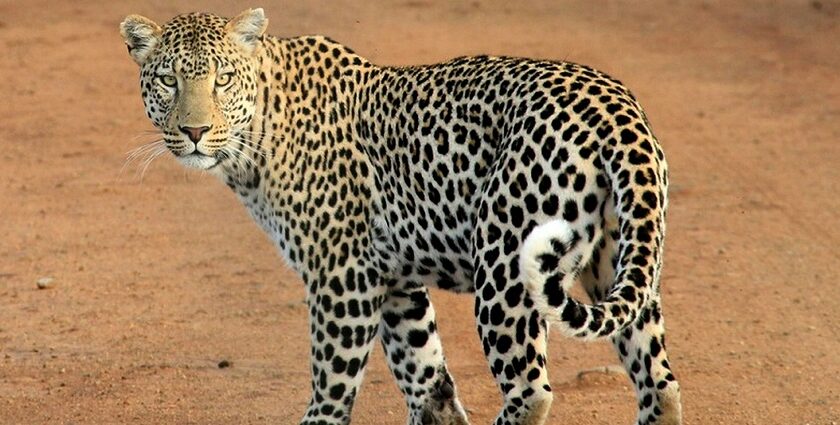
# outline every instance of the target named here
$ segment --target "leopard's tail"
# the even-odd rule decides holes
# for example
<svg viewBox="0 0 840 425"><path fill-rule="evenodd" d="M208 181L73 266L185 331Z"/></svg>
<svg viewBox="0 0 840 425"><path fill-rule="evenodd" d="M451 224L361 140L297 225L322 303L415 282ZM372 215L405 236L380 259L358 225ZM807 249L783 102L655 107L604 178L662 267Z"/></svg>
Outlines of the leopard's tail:
<svg viewBox="0 0 840 425"><path fill-rule="evenodd" d="M520 266L535 306L546 319L567 335L584 340L591 340L613 336L632 324L657 291L661 266L667 202L667 165L653 136L648 141L651 152L646 151L638 145L606 147L600 153L611 185L620 236L618 241L616 268L613 283L602 299L593 304L584 303L570 297L568 291L591 257L592 244L582 240L588 235L578 233L571 224L560 218L535 227L524 242L520 256Z"/></svg>

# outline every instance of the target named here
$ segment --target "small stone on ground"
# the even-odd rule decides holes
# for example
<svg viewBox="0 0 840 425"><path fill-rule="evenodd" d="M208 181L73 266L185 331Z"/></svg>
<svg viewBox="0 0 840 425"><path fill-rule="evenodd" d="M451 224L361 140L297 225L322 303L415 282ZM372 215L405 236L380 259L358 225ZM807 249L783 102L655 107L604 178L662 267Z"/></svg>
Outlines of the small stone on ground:
<svg viewBox="0 0 840 425"><path fill-rule="evenodd" d="M53 284L54 279L51 277L41 277L43 278L39 278L36 282L38 289L45 289L50 288Z"/></svg>

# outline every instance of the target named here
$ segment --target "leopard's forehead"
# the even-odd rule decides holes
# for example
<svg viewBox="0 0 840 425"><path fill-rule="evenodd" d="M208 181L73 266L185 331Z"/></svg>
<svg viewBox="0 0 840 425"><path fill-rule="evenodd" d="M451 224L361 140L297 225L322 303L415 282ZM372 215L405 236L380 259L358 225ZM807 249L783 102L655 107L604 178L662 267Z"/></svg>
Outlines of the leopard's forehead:
<svg viewBox="0 0 840 425"><path fill-rule="evenodd" d="M176 16L163 27L161 39L161 49L164 53L166 65L181 72L186 78L203 78L213 69L220 65L219 59L227 55L225 50L231 48L225 39L225 26L229 19L215 15L203 13L193 13Z"/></svg>

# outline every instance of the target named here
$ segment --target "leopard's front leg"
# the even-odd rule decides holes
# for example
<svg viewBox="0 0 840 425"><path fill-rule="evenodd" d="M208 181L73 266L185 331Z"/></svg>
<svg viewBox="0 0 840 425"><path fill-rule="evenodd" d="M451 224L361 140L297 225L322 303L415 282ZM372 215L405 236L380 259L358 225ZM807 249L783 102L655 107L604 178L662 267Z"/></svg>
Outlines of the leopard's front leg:
<svg viewBox="0 0 840 425"><path fill-rule="evenodd" d="M311 345L312 398L301 423L309 425L349 424L352 407L360 385L371 348L378 332L381 315L380 308L386 294L376 273L361 262L348 261L346 266L331 271L321 271L316 278L307 279Z"/></svg>

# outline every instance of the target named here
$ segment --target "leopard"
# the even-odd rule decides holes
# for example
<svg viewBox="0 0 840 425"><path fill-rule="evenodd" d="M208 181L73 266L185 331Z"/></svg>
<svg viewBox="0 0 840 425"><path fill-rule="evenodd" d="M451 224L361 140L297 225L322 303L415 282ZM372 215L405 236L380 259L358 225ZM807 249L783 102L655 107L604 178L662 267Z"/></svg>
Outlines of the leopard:
<svg viewBox="0 0 840 425"><path fill-rule="evenodd" d="M547 371L547 339L550 326L574 340L610 340L633 386L638 403L636 424L682 424L680 388L667 357L660 285L669 177L664 153L637 99L621 82L596 69L572 62L499 56L466 56L431 65L379 66L324 35L277 37L266 34L268 21L263 10L254 7L230 19L209 13L180 14L162 26L141 15L128 15L119 27L129 53L140 68L140 93L146 113L170 153L184 166L217 176L233 192L305 285L310 338L311 396L300 424L348 424L373 346L380 340L388 366L405 400L409 425L470 423L444 354L429 291L432 287L473 296L477 336L504 404L492 423L540 425L546 422L554 396ZM579 284L589 299L571 292Z"/></svg>

